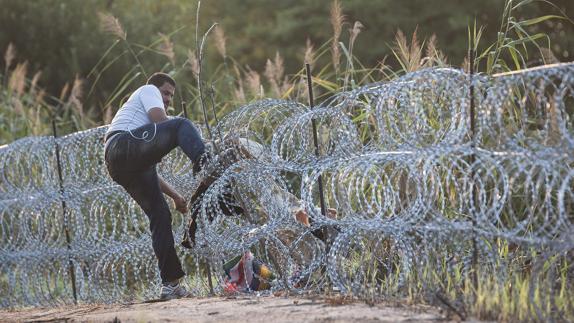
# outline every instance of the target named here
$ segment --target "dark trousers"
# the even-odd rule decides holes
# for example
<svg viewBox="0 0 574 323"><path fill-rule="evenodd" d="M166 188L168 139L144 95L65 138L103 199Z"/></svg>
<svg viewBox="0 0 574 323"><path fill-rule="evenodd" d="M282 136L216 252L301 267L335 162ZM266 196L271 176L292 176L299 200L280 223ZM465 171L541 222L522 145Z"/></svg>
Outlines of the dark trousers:
<svg viewBox="0 0 574 323"><path fill-rule="evenodd" d="M194 164L194 170L199 166L199 159L204 153L205 147L197 130L189 120L182 118L174 118L157 124L149 124L128 132L123 132L109 138L105 147L105 159L108 171L113 180L122 186L138 204L149 218L153 249L158 261L162 282L169 282L180 278L185 275L175 249L170 210L161 190L155 165L174 148L180 147Z"/></svg>

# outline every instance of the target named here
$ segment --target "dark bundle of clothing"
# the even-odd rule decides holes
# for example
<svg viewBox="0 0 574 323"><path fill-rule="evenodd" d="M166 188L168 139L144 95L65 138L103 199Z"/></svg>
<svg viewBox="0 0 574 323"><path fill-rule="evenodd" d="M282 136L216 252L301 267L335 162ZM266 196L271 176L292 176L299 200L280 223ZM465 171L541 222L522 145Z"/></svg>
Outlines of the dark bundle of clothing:
<svg viewBox="0 0 574 323"><path fill-rule="evenodd" d="M215 156L210 153L205 154L201 161L202 177L199 184L190 201L191 207L190 206L191 217L188 223L188 230L184 233L184 238L181 244L186 248L193 248L196 242L197 222L197 218L201 208L201 202L207 190L224 172L228 168L236 162L240 160L241 156L238 150L233 147L229 147L221 153ZM220 210L227 216L235 216L243 214L244 210L240 205L235 197L231 183L227 182L224 187L221 194L219 194L217 203ZM211 214L209 220L213 220Z"/></svg>

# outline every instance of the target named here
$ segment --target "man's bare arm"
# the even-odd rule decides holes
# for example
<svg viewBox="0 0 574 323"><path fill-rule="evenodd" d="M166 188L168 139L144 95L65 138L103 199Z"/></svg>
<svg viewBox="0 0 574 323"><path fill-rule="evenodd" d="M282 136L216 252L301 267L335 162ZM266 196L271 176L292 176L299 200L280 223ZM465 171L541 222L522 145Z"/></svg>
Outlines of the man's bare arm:
<svg viewBox="0 0 574 323"><path fill-rule="evenodd" d="M180 194L168 183L160 176L158 174L158 178L161 191L172 198L176 206L176 209L180 212L184 213L188 212L187 203L184 197Z"/></svg>
<svg viewBox="0 0 574 323"><path fill-rule="evenodd" d="M164 109L163 108L155 107L157 108L152 108L148 111L148 115L151 122L153 123L157 123L168 120L168 118Z"/></svg>

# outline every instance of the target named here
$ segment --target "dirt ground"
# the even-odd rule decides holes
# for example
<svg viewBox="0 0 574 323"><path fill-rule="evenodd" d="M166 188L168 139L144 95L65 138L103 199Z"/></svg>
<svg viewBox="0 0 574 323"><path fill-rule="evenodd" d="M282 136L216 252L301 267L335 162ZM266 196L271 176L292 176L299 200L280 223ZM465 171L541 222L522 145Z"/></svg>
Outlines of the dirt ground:
<svg viewBox="0 0 574 323"><path fill-rule="evenodd" d="M159 302L107 305L85 305L57 308L40 308L22 309L9 311L5 310L0 311L0 321L53 322L154 322L158 321L173 322L268 322L272 323L295 322L409 322L450 321L440 309L426 306L409 306L397 304L381 304L369 305L364 302L355 301L351 302L340 298L325 298L274 296L250 297L240 297L226 297L192 298Z"/></svg>

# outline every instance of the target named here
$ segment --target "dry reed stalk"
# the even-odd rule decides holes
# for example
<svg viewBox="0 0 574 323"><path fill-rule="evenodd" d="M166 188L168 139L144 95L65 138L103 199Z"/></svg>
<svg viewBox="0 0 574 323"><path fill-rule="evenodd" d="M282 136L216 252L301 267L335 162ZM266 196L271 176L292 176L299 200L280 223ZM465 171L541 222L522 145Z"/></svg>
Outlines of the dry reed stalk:
<svg viewBox="0 0 574 323"><path fill-rule="evenodd" d="M42 71L39 71L35 73L30 84L30 88L33 92L34 91L37 89L38 85L37 85L40 78L42 74Z"/></svg>
<svg viewBox="0 0 574 323"><path fill-rule="evenodd" d="M437 38L436 34L433 33L428 42L427 41L426 52L427 56L433 56L438 52L437 43Z"/></svg>
<svg viewBox="0 0 574 323"><path fill-rule="evenodd" d="M437 47L437 39L436 34L433 34L427 43L426 48L426 56L423 60L426 62L423 65L426 67L437 65L441 66L446 64L447 62L446 56Z"/></svg>
<svg viewBox="0 0 574 323"><path fill-rule="evenodd" d="M280 91L283 87L284 65L284 61L279 52L276 52L275 58L272 62L269 58L266 63L266 67L264 73L265 76L269 82L273 91L277 97L281 97L282 92Z"/></svg>
<svg viewBox="0 0 574 323"><path fill-rule="evenodd" d="M194 78L197 78L199 74L200 70L199 61L195 53L196 52L189 49L188 48L187 57L188 57L186 63L189 64L191 70L194 76Z"/></svg>
<svg viewBox="0 0 574 323"><path fill-rule="evenodd" d="M276 96L279 96L279 86L275 78L275 69L274 65L270 59L267 59L265 68L264 75L270 84L273 92L274 92Z"/></svg>
<svg viewBox="0 0 574 323"><path fill-rule="evenodd" d="M282 97L284 93L286 93L292 86L292 85L289 81L287 76L285 74L284 60L281 55L277 51L276 56L274 61L275 69L276 79L279 86L278 93L278 97Z"/></svg>
<svg viewBox="0 0 574 323"><path fill-rule="evenodd" d="M560 63L560 61L554 54L551 49L547 48L540 48L540 52L542 56L543 62L545 64L551 64Z"/></svg>
<svg viewBox="0 0 574 323"><path fill-rule="evenodd" d="M174 45L170 38L166 35L162 33L159 33L159 37L161 38L161 41L158 47L158 50L160 54L168 58L173 67L176 63L175 59L174 46Z"/></svg>
<svg viewBox="0 0 574 323"><path fill-rule="evenodd" d="M240 102L246 102L244 90L242 85L238 86L240 87L235 88L233 92L234 98L235 101Z"/></svg>
<svg viewBox="0 0 574 323"><path fill-rule="evenodd" d="M402 30L399 29L396 34L395 37L395 42L396 44L394 48L398 51L398 55L399 54L401 59L406 61L409 58L408 41Z"/></svg>
<svg viewBox="0 0 574 323"><path fill-rule="evenodd" d="M399 60L401 61L406 72L412 72L417 70L421 67L422 53L422 49L418 41L417 35L417 31L415 30L412 37L410 46L406 37L399 28L395 37L395 47L393 48L397 55Z"/></svg>
<svg viewBox="0 0 574 323"><path fill-rule="evenodd" d="M42 73L41 71L37 71L34 75L30 84L30 93L34 95L35 95L34 102L35 100L35 104L39 104L42 102L45 95L45 90L38 87L38 83Z"/></svg>
<svg viewBox="0 0 574 323"><path fill-rule="evenodd" d="M350 52L352 52L352 49L358 35L361 31L363 27L364 27L360 21L355 21L355 22L352 29L349 29L350 35L350 39L349 44L350 42L349 49L350 47Z"/></svg>
<svg viewBox="0 0 574 323"><path fill-rule="evenodd" d="M40 112L41 107L37 106L35 109L31 109L31 115L32 113L31 121L32 125L30 128L33 136L39 135L43 132L42 125L43 121L44 121L42 117L41 116L41 110Z"/></svg>
<svg viewBox="0 0 574 323"><path fill-rule="evenodd" d="M100 21L100 27L103 31L111 34L125 41L126 41L127 37L127 33L126 33L118 19L111 14L102 12L98 12L98 17Z"/></svg>
<svg viewBox="0 0 574 323"><path fill-rule="evenodd" d="M226 57L226 39L223 28L219 25L217 25L214 30L215 44L217 50L220 55L225 59Z"/></svg>
<svg viewBox="0 0 574 323"><path fill-rule="evenodd" d="M100 21L100 27L103 31L111 34L115 36L124 41L126 47L128 51L132 56L144 77L147 78L148 76L147 72L145 71L144 67L138 57L138 54L135 53L132 47L127 40L127 32L123 28L119 20L112 15L108 13L98 12L98 16Z"/></svg>
<svg viewBox="0 0 574 323"><path fill-rule="evenodd" d="M103 108L104 112L103 117L104 124L110 124L113 118L113 111L111 106L107 106Z"/></svg>
<svg viewBox="0 0 574 323"><path fill-rule="evenodd" d="M275 76L276 80L280 81L284 76L284 60L278 51L276 53L274 61L274 66Z"/></svg>
<svg viewBox="0 0 574 323"><path fill-rule="evenodd" d="M239 70L236 64L234 64L233 67L234 71L236 75L237 85L237 87L234 87L234 99L239 102L244 102L246 101L244 88L243 86L243 82L240 71Z"/></svg>
<svg viewBox="0 0 574 323"><path fill-rule="evenodd" d="M5 66L5 70L7 71L10 67L12 63L16 56L16 51L15 46L11 43L9 43L4 56Z"/></svg>
<svg viewBox="0 0 574 323"><path fill-rule="evenodd" d="M44 98L46 94L46 91L44 89L40 89L37 93L35 97L34 103L38 105L43 103Z"/></svg>
<svg viewBox="0 0 574 323"><path fill-rule="evenodd" d="M386 55L378 62L377 67L377 69L381 74L387 78L390 78L389 74L386 72L389 71L392 73L392 67L386 64L386 60L388 59L388 55Z"/></svg>
<svg viewBox="0 0 574 323"><path fill-rule="evenodd" d="M23 104L19 97L12 97L10 101L11 101L11 104L15 113L16 114L20 116L26 116Z"/></svg>
<svg viewBox="0 0 574 323"><path fill-rule="evenodd" d="M470 61L468 56L465 56L462 64L461 65L462 70L467 73L471 72L470 71Z"/></svg>
<svg viewBox="0 0 574 323"><path fill-rule="evenodd" d="M343 89L347 89L349 79L353 80L351 75L354 73L353 58L353 50L354 44L360 32L363 27L362 23L359 21L355 21L353 28L349 29L350 37L349 44L349 48L347 62L347 67L345 72Z"/></svg>
<svg viewBox="0 0 574 323"><path fill-rule="evenodd" d="M417 29L415 29L412 36L410 50L410 65L412 69L412 71L416 71L417 70L421 67L422 55L422 48L419 42L418 43L417 33Z"/></svg>
<svg viewBox="0 0 574 323"><path fill-rule="evenodd" d="M70 87L69 83L67 82L62 89L60 93L59 100L60 102L64 102L64 100L66 97L69 91Z"/></svg>
<svg viewBox="0 0 574 323"><path fill-rule="evenodd" d="M28 61L16 65L10 76L8 84L8 88L19 97L23 94L25 89L26 83L26 77L28 65Z"/></svg>
<svg viewBox="0 0 574 323"><path fill-rule="evenodd" d="M333 30L333 38L331 46L332 61L336 72L338 73L340 65L340 57L341 55L339 47L339 41L341 34L343 25L345 21L345 18L342 12L342 6L338 0L334 0L331 6L330 11L330 20Z"/></svg>
<svg viewBox="0 0 574 323"><path fill-rule="evenodd" d="M298 101L307 103L309 101L309 97L308 86L306 76L302 74L297 85L298 89L297 97Z"/></svg>
<svg viewBox="0 0 574 323"><path fill-rule="evenodd" d="M546 104L547 115L549 118L549 129L548 134L547 145L555 145L559 143L562 136L560 124L562 123L560 112L556 105L556 101L554 96L551 96Z"/></svg>
<svg viewBox="0 0 574 323"><path fill-rule="evenodd" d="M256 97L260 97L262 94L263 90L262 89L260 74L253 70L248 66L247 68L247 72L245 76L245 80L247 84L247 87L251 94Z"/></svg>
<svg viewBox="0 0 574 323"><path fill-rule="evenodd" d="M289 90L293 85L289 80L287 76L284 76L283 80L282 81L280 89L281 97L289 91Z"/></svg>
<svg viewBox="0 0 574 323"><path fill-rule="evenodd" d="M68 99L68 103L72 106L76 108L80 114L83 119L84 116L83 105L81 101L81 99L83 95L83 83L84 81L77 75L76 74L70 93L70 95Z"/></svg>
<svg viewBox="0 0 574 323"><path fill-rule="evenodd" d="M306 43L306 47L304 53L304 62L307 64L311 65L312 68L314 64L316 59L315 55L314 46L310 39L308 38L307 37Z"/></svg>

